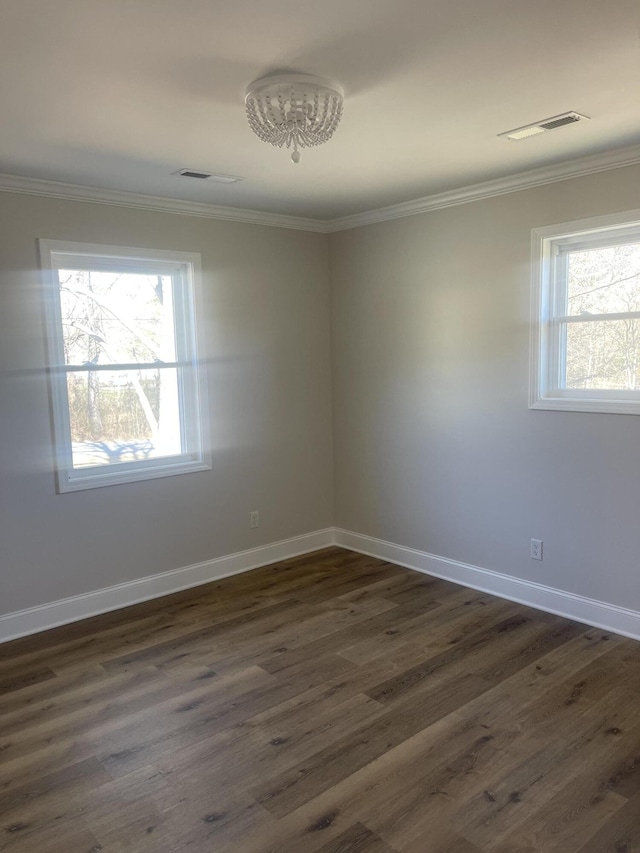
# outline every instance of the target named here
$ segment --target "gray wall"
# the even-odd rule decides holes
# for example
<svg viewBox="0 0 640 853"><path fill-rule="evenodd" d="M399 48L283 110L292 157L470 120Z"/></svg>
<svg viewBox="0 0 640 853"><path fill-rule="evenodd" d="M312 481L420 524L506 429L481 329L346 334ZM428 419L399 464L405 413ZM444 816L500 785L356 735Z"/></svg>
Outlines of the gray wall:
<svg viewBox="0 0 640 853"><path fill-rule="evenodd" d="M110 206L3 193L0 202L0 614L168 570L327 527L333 522L330 343L330 312L326 236ZM203 322L206 334L213 470L62 495L55 492L36 241L38 237L193 251L202 254L205 303ZM259 509L262 521L259 530L249 530L249 511Z"/></svg>
<svg viewBox="0 0 640 853"><path fill-rule="evenodd" d="M336 524L356 532L640 610L638 507L640 503L640 418L635 416L529 411L528 394L530 234L532 227L640 207L640 168L632 167L327 236L94 204L0 193L0 614L172 569ZM202 253L213 471L61 495L55 493L36 241L38 237L194 251ZM527 555L531 536L545 540L545 561L533 563ZM247 513L259 508L262 527L250 531Z"/></svg>
<svg viewBox="0 0 640 853"><path fill-rule="evenodd" d="M532 411L528 409L530 238L533 227L640 207L640 167L630 167L331 235L332 309L336 525L434 554L640 610L640 416ZM529 538L544 539L544 562L529 560Z"/></svg>

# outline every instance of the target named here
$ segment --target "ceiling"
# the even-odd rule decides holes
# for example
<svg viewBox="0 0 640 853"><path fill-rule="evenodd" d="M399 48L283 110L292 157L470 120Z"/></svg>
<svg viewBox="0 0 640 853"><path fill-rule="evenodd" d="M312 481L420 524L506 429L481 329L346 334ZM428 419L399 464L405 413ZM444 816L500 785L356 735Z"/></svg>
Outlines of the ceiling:
<svg viewBox="0 0 640 853"><path fill-rule="evenodd" d="M640 2L631 0L322 0L7 0L0 4L0 173L325 220L345 216L640 142ZM287 152L262 143L249 130L244 113L244 90L253 79L274 71L298 71L337 79L345 90L344 118L331 142L303 152L301 164L292 165ZM571 110L588 115L592 119L516 143L497 137L498 133ZM243 176L241 184L223 185L177 177L171 173L185 167Z"/></svg>

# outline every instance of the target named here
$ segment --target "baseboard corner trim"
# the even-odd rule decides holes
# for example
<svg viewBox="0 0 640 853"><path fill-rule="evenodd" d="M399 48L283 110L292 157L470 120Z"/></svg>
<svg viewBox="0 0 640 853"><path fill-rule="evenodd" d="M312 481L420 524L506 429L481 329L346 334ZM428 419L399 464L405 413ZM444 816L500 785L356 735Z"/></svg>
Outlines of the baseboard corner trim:
<svg viewBox="0 0 640 853"><path fill-rule="evenodd" d="M640 641L640 612L566 591L435 555L336 527L334 542L337 546L388 561L401 566L550 613L568 618L587 625Z"/></svg>
<svg viewBox="0 0 640 853"><path fill-rule="evenodd" d="M256 569L269 564L326 548L334 545L334 528L327 528L191 565L126 582L6 614L0 616L0 644L5 642L160 597Z"/></svg>

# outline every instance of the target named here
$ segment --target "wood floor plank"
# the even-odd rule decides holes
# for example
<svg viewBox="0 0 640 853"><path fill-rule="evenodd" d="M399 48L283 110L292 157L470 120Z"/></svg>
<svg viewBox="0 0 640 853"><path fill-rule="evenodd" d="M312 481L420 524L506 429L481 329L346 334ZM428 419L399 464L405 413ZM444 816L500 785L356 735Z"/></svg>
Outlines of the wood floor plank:
<svg viewBox="0 0 640 853"><path fill-rule="evenodd" d="M261 666L271 673L281 672L290 666L307 660L315 654L334 651L353 663L359 663L343 653L345 645L361 638L371 638L379 629L387 632L399 632L403 621L412 617L423 619L425 613L439 606L435 602L430 606L413 602L401 606L389 603L385 608L377 607L378 613L365 614L363 618L357 620L351 619L341 625L336 625L336 630L321 637L309 638L304 628L299 632L300 636L285 641L287 646L278 648L273 655L261 661ZM418 612L421 617L415 617Z"/></svg>
<svg viewBox="0 0 640 853"><path fill-rule="evenodd" d="M17 785L10 791L0 795L0 810L5 842L26 844L29 837L53 825L81 817L86 798L94 788L98 788L110 779L109 775L95 758L91 758L42 777L36 781Z"/></svg>
<svg viewBox="0 0 640 853"><path fill-rule="evenodd" d="M640 853L640 796L631 799L580 849L578 853Z"/></svg>
<svg viewBox="0 0 640 853"><path fill-rule="evenodd" d="M423 729L394 748L386 751L371 762L279 820L273 830L259 838L243 838L243 853L263 853L270 850L279 853L296 853L300 850L314 850L321 846L315 828L322 826L322 836L336 837L357 821L373 825L377 816L407 781L409 790L422 781L430 763L436 765L447 764L451 756L462 749L471 747L476 740L487 738L487 730L482 721L487 716L489 707L495 712L497 701L495 695L484 694L478 701L481 705L472 713L466 713L467 706ZM430 822L426 836L430 838L434 836L434 828L440 825L440 803L436 815ZM427 800L419 797L418 808L423 811ZM231 853L231 848L224 848L224 853ZM451 842L451 832L447 832L447 839ZM439 853L438 847L433 847L434 853ZM423 830L420 839L426 838Z"/></svg>
<svg viewBox="0 0 640 853"><path fill-rule="evenodd" d="M381 718L361 728L355 737L350 737L333 742L311 758L281 775L263 782L251 790L256 799L273 814L281 817L310 800L367 764L379 756L458 707L459 698L463 696L463 703L490 689L488 683L474 676L463 675L448 683L441 683L439 692L426 707L412 701L399 708L395 707Z"/></svg>
<svg viewBox="0 0 640 853"><path fill-rule="evenodd" d="M373 698L383 703L392 703L409 696L418 696L431 687L434 676L441 672L473 672L491 683L499 682L529 663L544 655L545 651L566 642L580 633L581 627L566 622L562 627L551 626L520 614L506 619L473 633L434 657L430 657L415 666L380 684L367 693Z"/></svg>
<svg viewBox="0 0 640 853"><path fill-rule="evenodd" d="M399 607L394 613L398 616L406 613L406 619L393 620L389 628L377 634L371 632L361 640L343 649L339 654L356 663L362 664L393 652L395 648L413 643L428 644L443 650L459 642L466 636L501 620L517 612L513 604L496 600L489 606L480 606L474 601L469 600L464 603L437 600L434 607L430 600L424 601L417 599ZM427 609L431 611L429 630L429 636L425 638L424 625L424 613ZM475 605L478 612L473 618L469 606Z"/></svg>
<svg viewBox="0 0 640 853"><path fill-rule="evenodd" d="M57 821L54 831L48 826L25 833L19 832L4 835L2 849L11 853L32 853L36 851L40 853L82 853L109 853L97 839L95 834L89 829L81 815L70 819Z"/></svg>
<svg viewBox="0 0 640 853"><path fill-rule="evenodd" d="M312 853L640 853L640 644L339 548L328 549L0 646L0 849L25 853Z"/></svg>
<svg viewBox="0 0 640 853"><path fill-rule="evenodd" d="M362 824L358 823L351 827L339 836L321 847L318 853L395 853L394 849L387 844L370 830Z"/></svg>
<svg viewBox="0 0 640 853"><path fill-rule="evenodd" d="M5 672L0 679L0 695L6 694L20 690L25 687L55 678L56 674L48 667L41 667L26 669L20 666L15 666L12 671Z"/></svg>
<svg viewBox="0 0 640 853"><path fill-rule="evenodd" d="M587 642L592 654L603 653L604 645L578 638L543 657L539 664L530 666L504 683L505 689L495 689L468 704L464 710L465 725L459 732L452 728L445 734L447 746L434 751L436 759L446 758L444 764L434 765L430 753L423 755L417 740L412 749L418 764L410 762L403 764L401 778L387 780L393 793L386 801L371 803L377 814L370 823L380 834L403 849L420 850L420 839L427 833L438 851L448 849L446 841L448 830L460 812L461 825L467 826L471 823L474 794L482 803L498 802L498 793L493 790L492 775L501 772L509 773L521 754L526 771L543 742L537 737L538 721L549 724L554 736L560 731L572 731L572 727L559 725L553 714L582 715L587 708L593 709L593 702L582 701L580 708L556 700L549 702L546 698L555 694L558 684L571 675L574 660L584 653ZM555 759L544 762L551 768L560 762L562 751L555 741L548 740L548 749ZM519 849L520 835L516 831L504 851ZM602 725L604 716L600 708L586 723ZM532 716L530 708L548 705L547 715ZM474 714L478 727L475 732L476 741L472 741ZM444 838L438 838L437 830L444 826ZM567 771L564 767L560 772L560 785ZM592 732L586 732L583 740L588 740ZM450 753L457 743L458 753ZM576 791L575 805L580 802Z"/></svg>
<svg viewBox="0 0 640 853"><path fill-rule="evenodd" d="M492 845L502 842L515 832L520 836L523 827L535 811L545 815L555 798L559 797L570 779L601 768L606 772L613 762L616 766L629 751L635 754L637 737L633 727L637 720L637 707L628 701L629 696L621 690L609 695L572 720L572 728L560 738L533 739L532 750L519 751L521 757L505 772L487 774L486 782L490 797L478 793L458 811L455 824L459 832L482 849L492 850ZM580 786L576 783L571 800L574 809L584 808ZM629 732L624 742L616 740L614 730ZM616 795L616 800L612 807L614 811L620 804L620 795Z"/></svg>

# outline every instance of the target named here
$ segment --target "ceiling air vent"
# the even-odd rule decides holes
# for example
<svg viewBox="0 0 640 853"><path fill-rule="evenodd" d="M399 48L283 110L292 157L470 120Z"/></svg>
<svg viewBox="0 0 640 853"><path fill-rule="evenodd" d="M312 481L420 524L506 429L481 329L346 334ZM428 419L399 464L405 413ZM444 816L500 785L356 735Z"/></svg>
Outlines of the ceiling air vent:
<svg viewBox="0 0 640 853"><path fill-rule="evenodd" d="M576 123L583 120L589 120L589 117L575 112L567 112L535 123L498 134L499 137L504 137L516 141L547 132L568 125Z"/></svg>
<svg viewBox="0 0 640 853"><path fill-rule="evenodd" d="M207 180L220 183L233 183L241 181L242 177L236 176L212 173L188 168L184 168L172 174L174 174L189 178L200 180Z"/></svg>

